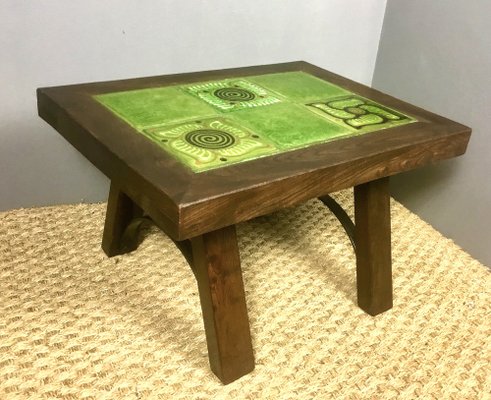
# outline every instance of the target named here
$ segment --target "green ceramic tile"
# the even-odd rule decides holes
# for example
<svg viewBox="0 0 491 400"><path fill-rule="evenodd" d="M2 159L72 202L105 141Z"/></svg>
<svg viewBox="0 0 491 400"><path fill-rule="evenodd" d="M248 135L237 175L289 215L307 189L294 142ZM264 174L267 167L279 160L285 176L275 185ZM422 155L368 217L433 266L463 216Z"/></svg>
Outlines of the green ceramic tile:
<svg viewBox="0 0 491 400"><path fill-rule="evenodd" d="M279 98L275 96L263 88L245 79L229 79L225 80L215 81L195 84L184 87L184 90L208 103L222 111L232 111L247 108L253 108L273 104L279 102Z"/></svg>
<svg viewBox="0 0 491 400"><path fill-rule="evenodd" d="M363 133L392 127L413 122L413 119L392 109L356 95L349 95L306 104L310 109L328 120L341 125L355 129L357 133Z"/></svg>
<svg viewBox="0 0 491 400"><path fill-rule="evenodd" d="M206 103L186 94L177 87L164 87L162 88L156 88L119 92L99 95L95 96L96 99L134 127L139 128L168 123L172 123L176 121L209 116L216 114L216 110Z"/></svg>
<svg viewBox="0 0 491 400"><path fill-rule="evenodd" d="M309 101L350 94L350 92L345 90L338 86L331 84L312 75L302 72L285 72L283 73L269 74L250 77L247 78L248 80L280 94L292 102L304 103Z"/></svg>
<svg viewBox="0 0 491 400"><path fill-rule="evenodd" d="M218 117L209 119L195 120L175 125L168 125L144 129L143 133L194 171L199 172L276 153L280 150L263 135L259 135L225 118Z"/></svg>
<svg viewBox="0 0 491 400"><path fill-rule="evenodd" d="M304 72L286 72L241 78L201 82L189 85L154 88L97 95L95 99L163 149L195 172L200 172L299 148L348 136L356 135L409 123L416 120L397 111L359 96Z"/></svg>
<svg viewBox="0 0 491 400"><path fill-rule="evenodd" d="M312 112L304 106L291 103L280 103L267 107L237 111L229 116L240 123L240 124L264 135L277 144L279 148L286 150L308 146L313 143L331 140L337 137L343 136L353 131L353 128L342 126L336 123L328 121Z"/></svg>

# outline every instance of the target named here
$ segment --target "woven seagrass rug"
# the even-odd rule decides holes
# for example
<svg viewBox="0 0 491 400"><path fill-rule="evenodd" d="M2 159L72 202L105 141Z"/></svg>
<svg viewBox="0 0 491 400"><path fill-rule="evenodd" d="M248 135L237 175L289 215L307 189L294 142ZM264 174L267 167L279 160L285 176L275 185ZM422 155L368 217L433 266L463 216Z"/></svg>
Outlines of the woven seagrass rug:
<svg viewBox="0 0 491 400"><path fill-rule="evenodd" d="M365 314L356 306L355 259L349 242L336 218L317 200L239 225L238 232L256 364L252 373L225 387L210 372L198 296L193 274L172 242L155 228L148 229L137 252L108 259L100 246L106 204L89 204L14 210L0 214L0 399L428 399L490 399L491 387L491 276L490 271L397 202L392 202L394 297L395 308L374 318ZM334 196L352 214L352 193L346 190Z"/></svg>

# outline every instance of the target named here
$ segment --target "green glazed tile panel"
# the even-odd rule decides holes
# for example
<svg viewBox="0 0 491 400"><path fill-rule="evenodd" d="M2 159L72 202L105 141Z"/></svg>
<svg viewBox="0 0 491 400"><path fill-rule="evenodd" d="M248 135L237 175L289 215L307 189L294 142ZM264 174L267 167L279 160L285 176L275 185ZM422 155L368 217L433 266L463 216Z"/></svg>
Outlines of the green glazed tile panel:
<svg viewBox="0 0 491 400"><path fill-rule="evenodd" d="M283 73L269 74L264 75L249 77L247 79L257 84L267 88L283 96L289 100L298 103L304 103L315 100L351 94L350 92L335 85L329 83L312 75L302 72L287 72Z"/></svg>
<svg viewBox="0 0 491 400"><path fill-rule="evenodd" d="M230 164L253 158L274 154L278 152L277 148L267 139L256 134L249 130L244 128L225 118L216 117L211 119L190 121L174 125L166 125L144 129L143 133L181 161L197 172L215 168L226 164Z"/></svg>
<svg viewBox="0 0 491 400"><path fill-rule="evenodd" d="M306 107L291 103L280 103L268 107L238 111L233 114L234 119L238 120L241 125L249 128L256 132L260 132L271 140L282 150L288 150L305 147L318 142L327 141L350 133L352 129L348 127L344 127L315 114Z"/></svg>
<svg viewBox="0 0 491 400"><path fill-rule="evenodd" d="M135 128L142 128L150 126L182 120L187 120L194 117L211 116L216 114L216 110L211 106L204 102L185 93L177 87L164 87L112 93L99 95L95 96L96 99Z"/></svg>
<svg viewBox="0 0 491 400"><path fill-rule="evenodd" d="M279 73L203 82L187 85L154 88L96 95L95 99L163 149L195 172L200 172L337 139L343 137L357 135L414 122L413 118L357 95L335 85L303 72Z"/></svg>
<svg viewBox="0 0 491 400"><path fill-rule="evenodd" d="M355 129L359 133L388 128L414 121L410 117L364 98L354 95L350 95L337 98L314 102L306 105L320 115L335 123L348 126Z"/></svg>
<svg viewBox="0 0 491 400"><path fill-rule="evenodd" d="M245 79L234 79L230 80L225 80L195 84L185 87L186 91L212 105L222 111L232 111L245 108L250 108L268 105L276 103L280 101L279 99L263 88Z"/></svg>

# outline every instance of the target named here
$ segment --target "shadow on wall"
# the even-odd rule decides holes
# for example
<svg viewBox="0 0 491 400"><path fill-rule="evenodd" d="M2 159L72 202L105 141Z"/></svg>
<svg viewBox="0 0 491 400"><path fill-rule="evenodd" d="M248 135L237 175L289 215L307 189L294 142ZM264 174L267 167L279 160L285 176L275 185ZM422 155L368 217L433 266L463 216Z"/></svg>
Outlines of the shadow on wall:
<svg viewBox="0 0 491 400"><path fill-rule="evenodd" d="M448 185L450 185L459 169L459 162L443 162L438 164L400 174L390 178L394 183L391 187L391 195L397 200L401 199L410 204L424 203L424 199L427 197L428 187L435 189L444 188Z"/></svg>

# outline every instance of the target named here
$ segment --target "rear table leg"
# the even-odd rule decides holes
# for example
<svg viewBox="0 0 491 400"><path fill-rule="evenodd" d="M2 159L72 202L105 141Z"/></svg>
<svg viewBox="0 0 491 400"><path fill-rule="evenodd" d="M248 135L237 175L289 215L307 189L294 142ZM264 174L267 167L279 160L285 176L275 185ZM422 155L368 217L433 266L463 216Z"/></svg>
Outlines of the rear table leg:
<svg viewBox="0 0 491 400"><path fill-rule="evenodd" d="M138 245L138 239L139 227L144 220L140 218L144 215L142 209L137 205L113 182L111 182L104 228L102 243L102 247L105 253L110 257L132 251L136 249Z"/></svg>
<svg viewBox="0 0 491 400"><path fill-rule="evenodd" d="M254 360L240 262L235 226L229 226L191 239L194 267L198 285L206 335L210 365L212 370L225 385L254 370Z"/></svg>
<svg viewBox="0 0 491 400"><path fill-rule="evenodd" d="M391 308L393 303L392 298L391 244L390 211L389 178L385 177L380 179L356 186L354 190L355 198L355 233L356 249L358 305L370 315L376 315Z"/></svg>

